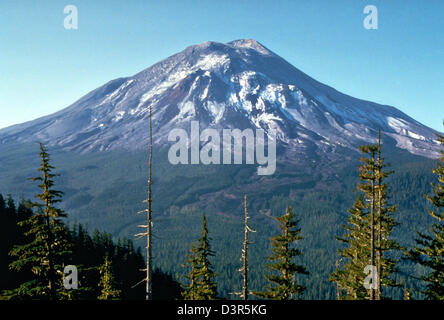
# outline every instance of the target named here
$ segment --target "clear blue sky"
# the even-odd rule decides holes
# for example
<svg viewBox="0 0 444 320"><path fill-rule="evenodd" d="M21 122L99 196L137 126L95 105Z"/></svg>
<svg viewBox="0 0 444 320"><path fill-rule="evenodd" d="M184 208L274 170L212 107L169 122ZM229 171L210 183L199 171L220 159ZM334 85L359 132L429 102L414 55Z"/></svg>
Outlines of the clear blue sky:
<svg viewBox="0 0 444 320"><path fill-rule="evenodd" d="M254 38L312 77L341 91L356 97L394 106L423 123L442 132L444 113L444 0L288 0L169 0L84 1L68 0L0 0L0 128L30 120L62 109L93 89L114 78L132 75L158 61L184 49L188 46L209 40L223 42L244 38ZM63 23L65 16L62 9L69 4L77 5L79 17L79 30L64 30ZM378 7L379 30L367 30L363 28L364 8L368 3Z"/></svg>

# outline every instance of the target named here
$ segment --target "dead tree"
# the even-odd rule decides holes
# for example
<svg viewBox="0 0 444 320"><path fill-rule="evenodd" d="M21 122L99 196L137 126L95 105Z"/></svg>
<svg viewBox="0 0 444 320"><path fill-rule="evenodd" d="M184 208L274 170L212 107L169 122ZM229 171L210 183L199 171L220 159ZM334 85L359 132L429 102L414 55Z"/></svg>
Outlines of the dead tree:
<svg viewBox="0 0 444 320"><path fill-rule="evenodd" d="M244 225L244 239L242 253L242 257L243 265L241 269L239 270L242 274L243 276L243 281L242 292L239 296L244 300L248 300L248 293L249 295L248 286L248 246L250 243L248 239L248 236L249 232L256 232L250 228L248 224L248 219L249 219L247 207L247 195L244 195L244 212L245 216Z"/></svg>
<svg viewBox="0 0 444 320"><path fill-rule="evenodd" d="M147 208L140 213L146 213L147 215L146 225L138 225L146 231L136 235L137 238L146 237L147 244L146 249L146 269L142 271L146 271L146 278L141 281L146 283L146 300L152 300L152 225L153 227L152 218L152 192L151 188L152 182L152 149L153 145L152 132L152 107L150 104L149 111L149 141L150 145L149 152L148 180L147 199L143 201L147 204Z"/></svg>

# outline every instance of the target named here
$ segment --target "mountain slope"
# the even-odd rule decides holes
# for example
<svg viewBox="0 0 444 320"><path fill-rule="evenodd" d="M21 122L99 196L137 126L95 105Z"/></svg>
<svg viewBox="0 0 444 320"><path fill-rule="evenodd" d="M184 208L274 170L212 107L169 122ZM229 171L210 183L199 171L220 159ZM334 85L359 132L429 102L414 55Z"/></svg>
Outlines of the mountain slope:
<svg viewBox="0 0 444 320"><path fill-rule="evenodd" d="M33 121L0 130L0 143L29 142L38 140L68 150L76 150L81 152L120 149L143 149L147 147L147 112L149 104L153 106L155 142L165 144L169 131L178 127L189 129L189 121L198 119L201 127L228 128L262 128L266 131L276 129L278 140L286 149L298 152L314 152L322 154L340 146L353 149L365 142L375 142L377 128L381 129L386 140L393 141L393 144L414 154L430 157L437 157L439 148L435 135L435 131L421 124L395 108L357 99L343 94L314 80L256 41L252 40L237 40L226 44L210 42L195 45L154 65L131 77L115 79L86 95L67 108L56 113Z"/></svg>

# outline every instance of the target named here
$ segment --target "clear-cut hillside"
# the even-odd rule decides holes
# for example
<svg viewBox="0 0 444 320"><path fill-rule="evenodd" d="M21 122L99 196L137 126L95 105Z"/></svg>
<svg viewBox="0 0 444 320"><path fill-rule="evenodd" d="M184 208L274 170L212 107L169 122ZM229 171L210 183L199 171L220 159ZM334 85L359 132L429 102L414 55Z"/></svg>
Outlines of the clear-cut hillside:
<svg viewBox="0 0 444 320"><path fill-rule="evenodd" d="M234 41L227 43L207 42L192 46L150 67L131 77L115 79L89 93L68 107L54 114L32 121L0 130L0 143L4 144L21 142L40 141L69 150L84 152L118 149L141 149L147 147L147 113L149 104L153 106L155 143L165 143L170 130L177 127L189 128L190 120L199 120L202 127L229 128L251 128L277 129L278 141L289 150L300 152L308 151L320 153L333 150L339 146L354 149L359 144L376 141L377 129L381 129L385 140L393 141L393 145L417 155L437 157L439 148L434 131L395 108L353 98L314 80L256 41L251 39Z"/></svg>

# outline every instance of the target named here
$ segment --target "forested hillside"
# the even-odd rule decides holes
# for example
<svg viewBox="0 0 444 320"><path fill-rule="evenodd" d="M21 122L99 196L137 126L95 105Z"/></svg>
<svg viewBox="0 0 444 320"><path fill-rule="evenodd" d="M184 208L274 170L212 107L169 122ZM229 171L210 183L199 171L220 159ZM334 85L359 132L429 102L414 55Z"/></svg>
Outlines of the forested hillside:
<svg viewBox="0 0 444 320"><path fill-rule="evenodd" d="M109 259L110 265L110 271L113 275L114 279L112 287L120 293L113 298L125 300L144 300L145 291L144 286L139 283L143 278L144 260L140 248L135 248L132 240L124 238L118 238L114 240L110 233L100 232L96 229L90 234L84 225L74 224L66 227L69 231L68 239L72 252L65 264L78 266L80 291L71 291L72 295L64 297L64 299L80 299L97 300L102 294L103 288L100 284L102 279L101 269L104 265L105 259ZM21 200L18 204L9 196L5 198L0 193L0 299L22 299L39 298L39 296L28 296L22 284L31 280L35 277L27 267L19 272L10 269L10 265L15 259L9 255L14 246L22 245L27 242L27 238L19 224L32 215L29 201ZM167 300L181 297L181 287L171 276L156 269L154 273L154 285L155 291L154 300Z"/></svg>
<svg viewBox="0 0 444 320"><path fill-rule="evenodd" d="M55 178L57 185L65 193L61 206L69 215L72 241L77 244L74 252L83 267L97 269L85 284L95 289L87 297L91 298L97 295L98 269L108 254L116 271L116 279L124 298L143 297L143 288L128 289L144 278L142 273L130 272L125 269L143 265L144 240L134 241L117 239L133 239L139 225L144 219L136 213L145 207L142 201L146 196L146 153L115 153L76 155L55 151L52 158L60 177ZM189 168L180 175L170 166L157 161L162 155L155 154L153 172L153 237L154 266L173 275L174 281L184 282L186 270L182 267L191 244L199 237L202 213L207 215L209 231L215 256L211 258L216 272L219 296L234 299L233 293L241 289L240 261L243 237L243 194L224 193L217 201L221 206L209 206L204 197L213 190L219 190L230 184L241 185L250 179L252 168L247 166L229 166L223 168L223 175L217 166L198 166ZM338 167L337 173L321 181L325 188L320 188L317 180L283 185L267 195L249 192L248 208L251 218L249 223L256 233L252 234L249 252L249 283L251 290L261 290L266 283L264 267L270 252L269 238L278 233L278 226L273 217L283 215L290 204L299 218L302 238L297 244L303 254L297 260L310 271L310 276L296 276L297 281L307 288L300 297L304 299L336 299L336 286L329 281L329 275L335 268L339 244L334 238L343 234L342 226L356 197L358 154L355 158L345 167ZM401 224L393 231L393 237L403 245L411 247L417 231L427 232L431 219L426 210L429 206L423 194L432 192L430 184L436 178L432 172L437 162L406 154L389 154L384 155L394 171L389 180L391 203L399 205L394 217ZM2 257L6 257L13 244L18 241L15 224L26 208L26 201L22 200L15 217L11 199L5 196L11 192L17 200L22 194L25 199L32 199L37 187L27 179L35 175L39 160L36 155L37 147L31 145L15 160L10 152L2 158L1 182L6 201L1 218L7 222L0 224L8 232L2 232ZM425 270L402 260L400 271L394 277L411 290L421 288L421 282L417 279ZM389 293L392 298L401 299L405 296L402 288L395 288ZM4 289L10 290L18 283L14 276L8 277ZM100 229L89 236L79 223ZM304 172L281 173L281 179L288 175L304 178ZM18 172L13 168L21 162L28 163L25 170ZM11 257L2 259L2 271L6 269ZM129 264L118 257L133 257L133 262ZM98 254L81 256L89 250L95 250Z"/></svg>

